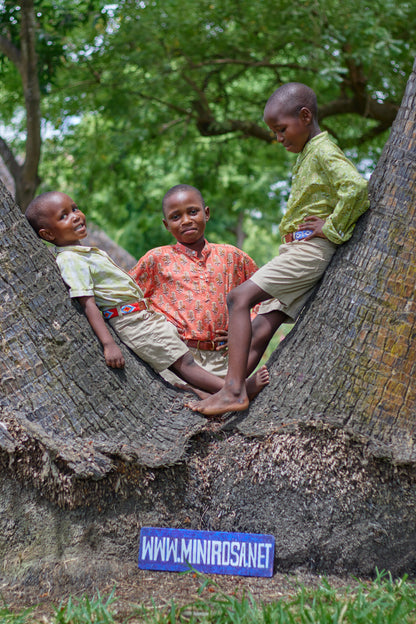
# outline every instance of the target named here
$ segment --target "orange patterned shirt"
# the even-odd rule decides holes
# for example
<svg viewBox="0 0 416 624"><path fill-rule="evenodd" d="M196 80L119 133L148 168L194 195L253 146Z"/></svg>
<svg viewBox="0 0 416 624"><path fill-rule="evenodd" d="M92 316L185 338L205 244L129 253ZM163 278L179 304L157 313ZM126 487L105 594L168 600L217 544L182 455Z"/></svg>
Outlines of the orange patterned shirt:
<svg viewBox="0 0 416 624"><path fill-rule="evenodd" d="M232 245L222 244L212 244L206 241L200 259L196 252L179 243L155 248L146 253L129 273L136 281L156 310L162 312L177 328L182 339L211 340L215 339L215 331L221 329L228 330L228 316L226 297L231 290L249 278L257 269L255 262L245 253Z"/></svg>

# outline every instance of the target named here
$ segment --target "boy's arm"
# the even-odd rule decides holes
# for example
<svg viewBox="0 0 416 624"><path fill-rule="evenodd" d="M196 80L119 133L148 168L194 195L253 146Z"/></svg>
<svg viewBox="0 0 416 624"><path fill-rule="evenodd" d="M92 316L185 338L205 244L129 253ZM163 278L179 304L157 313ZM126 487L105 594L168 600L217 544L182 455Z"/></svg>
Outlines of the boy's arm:
<svg viewBox="0 0 416 624"><path fill-rule="evenodd" d="M328 216L322 229L323 236L337 244L341 244L347 241L351 236L358 218L367 210L369 205L367 188L368 184L366 180L361 176L353 164L345 158L343 154L339 156L334 155L325 159L325 168L330 182L336 193L337 202L331 215Z"/></svg>
<svg viewBox="0 0 416 624"><path fill-rule="evenodd" d="M77 297L93 330L103 346L105 360L107 365L114 368L123 368L125 364L125 361L120 349L119 349L109 331L105 321L100 311L95 302L94 296L80 296L82 297Z"/></svg>

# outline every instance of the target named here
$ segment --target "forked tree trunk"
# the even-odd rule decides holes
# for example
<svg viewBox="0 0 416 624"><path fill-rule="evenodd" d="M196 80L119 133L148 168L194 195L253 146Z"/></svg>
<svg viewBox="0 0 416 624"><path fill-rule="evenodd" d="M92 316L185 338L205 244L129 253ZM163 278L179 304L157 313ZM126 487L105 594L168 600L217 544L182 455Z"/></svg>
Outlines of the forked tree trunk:
<svg viewBox="0 0 416 624"><path fill-rule="evenodd" d="M126 370L109 370L87 321L70 302L49 250L37 240L4 190L0 202L1 381L0 454L0 551L6 576L26 584L78 587L107 575L127 574L135 569L140 525L153 525L272 533L277 537L276 564L282 570L304 565L323 571L349 571L370 575L376 566L400 573L416 570L414 518L416 511L414 414L415 410L414 352L415 317L415 149L416 83L413 71L393 133L371 181L371 210L361 221L351 241L338 251L317 293L296 328L271 359L271 385L260 394L246 413L231 416L223 426L206 424L205 419L183 408L183 395L170 387L126 350Z"/></svg>

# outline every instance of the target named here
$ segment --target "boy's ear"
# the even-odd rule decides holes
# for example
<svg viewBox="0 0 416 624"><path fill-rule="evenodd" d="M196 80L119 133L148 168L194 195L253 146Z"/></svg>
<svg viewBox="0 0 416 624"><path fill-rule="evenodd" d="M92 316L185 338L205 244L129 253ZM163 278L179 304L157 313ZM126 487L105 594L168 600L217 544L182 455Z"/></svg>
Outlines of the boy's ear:
<svg viewBox="0 0 416 624"><path fill-rule="evenodd" d="M302 107L299 114L300 119L306 124L309 125L313 120L313 115L311 111L306 107Z"/></svg>
<svg viewBox="0 0 416 624"><path fill-rule="evenodd" d="M166 220L167 219L163 219L162 221L164 225L164 226L169 232L168 224Z"/></svg>
<svg viewBox="0 0 416 624"><path fill-rule="evenodd" d="M208 221L210 217L210 211L209 206L205 206L205 215L206 221Z"/></svg>
<svg viewBox="0 0 416 624"><path fill-rule="evenodd" d="M55 239L55 237L51 231L47 229L43 228L41 228L38 233L39 236L43 239L49 242L53 242Z"/></svg>

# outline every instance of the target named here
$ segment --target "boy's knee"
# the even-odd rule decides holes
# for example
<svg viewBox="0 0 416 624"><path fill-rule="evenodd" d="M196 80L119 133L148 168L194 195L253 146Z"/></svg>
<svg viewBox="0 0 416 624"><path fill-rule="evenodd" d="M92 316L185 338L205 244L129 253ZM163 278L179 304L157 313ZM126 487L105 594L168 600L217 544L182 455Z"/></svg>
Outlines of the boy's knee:
<svg viewBox="0 0 416 624"><path fill-rule="evenodd" d="M194 365L196 365L196 363L191 352L189 351L174 362L174 364L168 368L172 368L178 370L182 370Z"/></svg>
<svg viewBox="0 0 416 624"><path fill-rule="evenodd" d="M244 284L242 284L229 292L226 299L229 310L238 306L245 307L250 307L249 297L247 296L245 291Z"/></svg>
<svg viewBox="0 0 416 624"><path fill-rule="evenodd" d="M236 298L235 299L234 291L232 291L227 295L226 300L227 306L230 310L235 304Z"/></svg>

